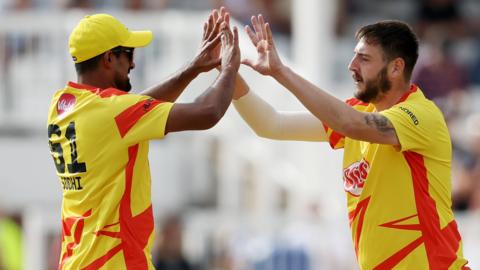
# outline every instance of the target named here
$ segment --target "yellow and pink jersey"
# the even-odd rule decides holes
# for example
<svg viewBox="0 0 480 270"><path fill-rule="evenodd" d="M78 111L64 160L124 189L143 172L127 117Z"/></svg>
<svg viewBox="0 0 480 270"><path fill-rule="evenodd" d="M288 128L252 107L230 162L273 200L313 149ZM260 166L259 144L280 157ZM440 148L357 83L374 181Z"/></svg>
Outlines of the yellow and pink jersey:
<svg viewBox="0 0 480 270"><path fill-rule="evenodd" d="M451 165L452 149L449 133L442 114L433 102L425 98L421 90L413 84L409 91L392 107L379 113L388 118L393 125L401 145L401 150L389 145L376 144L352 139L344 136L325 126L330 144L335 149L344 148L343 171L344 189L346 193L352 239L360 269L470 269L466 266L467 262L463 257L461 240L451 207ZM375 112L374 105L351 99L346 102L355 109L365 112Z"/></svg>
<svg viewBox="0 0 480 270"><path fill-rule="evenodd" d="M112 88L104 89L69 82L65 88L55 93L52 100L48 117L48 133L51 152L63 191L62 212L62 250L59 265L59 269L135 269L154 269L151 259L151 249L154 233L153 210L152 212L150 173L148 161L149 140L163 138L167 119L173 104L153 99L147 96L131 94Z"/></svg>

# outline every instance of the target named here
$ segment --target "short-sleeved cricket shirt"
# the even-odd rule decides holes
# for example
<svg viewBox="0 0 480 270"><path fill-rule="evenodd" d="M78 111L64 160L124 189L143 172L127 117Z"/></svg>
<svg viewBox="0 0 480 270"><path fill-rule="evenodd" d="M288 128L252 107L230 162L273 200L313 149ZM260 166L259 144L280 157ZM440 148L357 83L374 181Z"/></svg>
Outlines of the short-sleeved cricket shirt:
<svg viewBox="0 0 480 270"><path fill-rule="evenodd" d="M416 85L412 85L410 89L396 105L379 113L388 118L393 125L401 145L401 149L396 149L390 145L384 145L355 140L344 136L325 126L330 144L335 149L344 148L343 171L344 190L347 196L347 204L353 243L361 269L466 269L467 261L463 258L461 240L451 207L451 160L452 154L450 136L442 114L435 104L426 98ZM372 104L364 103L356 99L351 99L346 102L359 111L374 112L375 108Z"/></svg>
<svg viewBox="0 0 480 270"><path fill-rule="evenodd" d="M98 269L102 267L106 269L153 269L150 250L154 234L154 225L151 198L151 188L148 158L149 140L163 138L167 119L173 104L153 99L147 96L127 93L114 88L102 89L70 82L67 86L53 95L48 117L48 135L51 152L63 191L62 212L62 250L58 269Z"/></svg>

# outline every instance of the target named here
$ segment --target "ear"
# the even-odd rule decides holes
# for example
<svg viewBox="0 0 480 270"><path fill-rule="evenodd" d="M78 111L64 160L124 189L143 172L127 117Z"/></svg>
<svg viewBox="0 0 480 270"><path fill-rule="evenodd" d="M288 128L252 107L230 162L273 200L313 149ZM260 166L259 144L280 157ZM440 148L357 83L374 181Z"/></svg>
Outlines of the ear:
<svg viewBox="0 0 480 270"><path fill-rule="evenodd" d="M391 62L388 69L391 77L394 78L403 78L404 74L405 62L402 58L399 57L395 59L391 61Z"/></svg>
<svg viewBox="0 0 480 270"><path fill-rule="evenodd" d="M104 68L108 69L112 68L114 59L114 56L111 51L108 51L104 53L102 59L101 58L101 63Z"/></svg>

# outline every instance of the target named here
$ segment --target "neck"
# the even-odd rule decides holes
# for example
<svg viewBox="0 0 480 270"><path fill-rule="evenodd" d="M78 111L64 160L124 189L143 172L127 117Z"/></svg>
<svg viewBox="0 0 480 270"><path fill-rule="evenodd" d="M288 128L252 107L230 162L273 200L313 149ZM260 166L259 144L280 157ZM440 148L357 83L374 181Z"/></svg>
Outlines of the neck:
<svg viewBox="0 0 480 270"><path fill-rule="evenodd" d="M92 72L84 74L78 75L77 80L78 83L92 86L104 89L112 87L115 87L115 85L106 74L102 74L97 72Z"/></svg>
<svg viewBox="0 0 480 270"><path fill-rule="evenodd" d="M404 94L410 90L410 82L406 82L402 81L403 82L392 83L392 87L388 92L381 95L376 101L372 102L377 110L378 111L382 111L388 109L397 103Z"/></svg>

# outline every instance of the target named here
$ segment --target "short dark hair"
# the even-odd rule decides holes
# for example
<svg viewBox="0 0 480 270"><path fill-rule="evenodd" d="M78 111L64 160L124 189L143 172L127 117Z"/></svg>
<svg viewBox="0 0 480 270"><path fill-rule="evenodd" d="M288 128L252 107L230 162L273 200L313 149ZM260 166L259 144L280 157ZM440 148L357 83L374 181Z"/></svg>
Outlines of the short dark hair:
<svg viewBox="0 0 480 270"><path fill-rule="evenodd" d="M387 20L364 26L356 32L356 37L358 41L363 37L368 44L376 44L380 45L384 53L386 60L390 61L398 57L402 58L405 62L405 79L410 80L412 72L418 58L418 38L410 27L410 26L403 22L392 20Z"/></svg>
<svg viewBox="0 0 480 270"><path fill-rule="evenodd" d="M96 69L100 61L104 54L104 53L101 54L94 57L79 63L75 63L75 68L78 75L80 75L85 74L85 73Z"/></svg>

